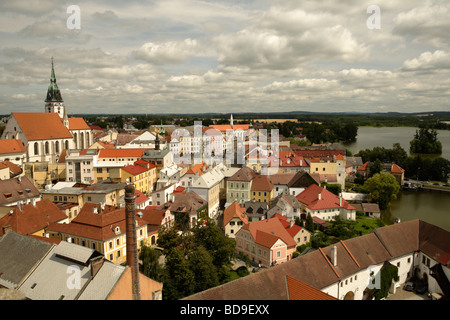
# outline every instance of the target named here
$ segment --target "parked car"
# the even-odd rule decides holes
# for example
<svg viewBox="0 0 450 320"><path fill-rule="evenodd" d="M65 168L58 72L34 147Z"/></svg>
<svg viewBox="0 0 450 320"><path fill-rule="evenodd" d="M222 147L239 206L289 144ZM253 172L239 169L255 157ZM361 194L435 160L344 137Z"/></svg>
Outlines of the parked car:
<svg viewBox="0 0 450 320"><path fill-rule="evenodd" d="M420 294L424 294L427 290L427 285L423 284L419 284L421 285L418 285L416 289L416 293Z"/></svg>
<svg viewBox="0 0 450 320"><path fill-rule="evenodd" d="M407 282L406 283L404 287L404 290L408 291L412 291L414 290L414 286L413 282L409 281Z"/></svg>

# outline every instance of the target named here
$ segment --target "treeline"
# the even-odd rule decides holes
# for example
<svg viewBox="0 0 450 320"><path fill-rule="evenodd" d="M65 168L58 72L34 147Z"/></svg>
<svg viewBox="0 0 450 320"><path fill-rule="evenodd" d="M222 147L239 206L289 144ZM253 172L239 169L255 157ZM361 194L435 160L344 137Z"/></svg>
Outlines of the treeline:
<svg viewBox="0 0 450 320"><path fill-rule="evenodd" d="M405 170L405 177L413 179L448 182L446 181L450 175L450 161L441 157L434 157L423 155L416 155L408 156L407 152L397 143L395 143L392 149L381 147L377 147L370 149L361 150L354 156L361 156L363 163L369 161L374 163L378 160L383 163L395 163Z"/></svg>

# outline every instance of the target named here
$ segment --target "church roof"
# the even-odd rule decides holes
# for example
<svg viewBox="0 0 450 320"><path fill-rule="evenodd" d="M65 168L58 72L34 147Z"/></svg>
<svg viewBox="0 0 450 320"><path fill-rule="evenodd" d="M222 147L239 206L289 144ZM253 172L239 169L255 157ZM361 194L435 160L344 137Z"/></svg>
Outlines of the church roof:
<svg viewBox="0 0 450 320"><path fill-rule="evenodd" d="M83 118L68 118L69 124L69 130L91 130L91 129L87 124Z"/></svg>
<svg viewBox="0 0 450 320"><path fill-rule="evenodd" d="M57 113L19 113L13 112L12 115L17 121L25 136L28 141L33 140L45 140L50 139L69 138L73 138L71 133L69 131L64 125L61 119Z"/></svg>

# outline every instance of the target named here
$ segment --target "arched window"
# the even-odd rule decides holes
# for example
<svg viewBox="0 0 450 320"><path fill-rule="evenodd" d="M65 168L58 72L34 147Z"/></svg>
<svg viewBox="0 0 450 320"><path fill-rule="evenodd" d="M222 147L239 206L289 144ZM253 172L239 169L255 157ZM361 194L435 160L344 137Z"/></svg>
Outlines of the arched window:
<svg viewBox="0 0 450 320"><path fill-rule="evenodd" d="M86 134L86 147L89 147L90 145L90 136L88 132Z"/></svg>
<svg viewBox="0 0 450 320"><path fill-rule="evenodd" d="M74 135L75 149L78 149L78 146L77 133L74 133L73 137Z"/></svg>
<svg viewBox="0 0 450 320"><path fill-rule="evenodd" d="M55 152L57 153L61 152L59 150L59 141L56 141L55 144Z"/></svg>
<svg viewBox="0 0 450 320"><path fill-rule="evenodd" d="M65 149L68 150L69 148L69 143L67 139L65 142Z"/></svg>
<svg viewBox="0 0 450 320"><path fill-rule="evenodd" d="M49 154L50 153L49 148L49 142L47 142L49 141L45 142L45 154Z"/></svg>
<svg viewBox="0 0 450 320"><path fill-rule="evenodd" d="M38 142L35 142L34 145L34 155L39 155L39 146Z"/></svg>
<svg viewBox="0 0 450 320"><path fill-rule="evenodd" d="M84 149L84 136L83 132L81 132L80 137L80 141L81 143L80 148L83 149Z"/></svg>

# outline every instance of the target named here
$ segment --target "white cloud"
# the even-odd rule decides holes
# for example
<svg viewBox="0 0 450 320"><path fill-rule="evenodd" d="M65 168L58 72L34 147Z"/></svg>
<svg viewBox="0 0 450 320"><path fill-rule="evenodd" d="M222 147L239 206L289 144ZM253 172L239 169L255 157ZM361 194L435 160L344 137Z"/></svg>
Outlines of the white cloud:
<svg viewBox="0 0 450 320"><path fill-rule="evenodd" d="M182 63L191 57L198 53L199 48L197 40L193 39L186 39L183 41L172 41L156 43L154 42L148 42L144 44L137 50L133 53L136 59L140 59L157 65L162 64Z"/></svg>

